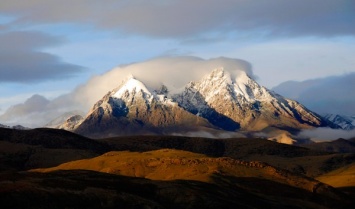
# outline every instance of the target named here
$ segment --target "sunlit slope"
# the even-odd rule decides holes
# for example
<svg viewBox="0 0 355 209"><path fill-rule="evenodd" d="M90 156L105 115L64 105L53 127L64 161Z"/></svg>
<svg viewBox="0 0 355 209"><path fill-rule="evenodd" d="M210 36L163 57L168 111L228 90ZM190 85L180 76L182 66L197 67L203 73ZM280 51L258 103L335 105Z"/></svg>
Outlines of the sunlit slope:
<svg viewBox="0 0 355 209"><path fill-rule="evenodd" d="M221 158L214 158L203 155L185 151L166 149L146 152L130 152L126 151L120 152L110 152L95 158L75 161L62 164L56 167L44 169L36 169L32 171L47 172L59 170L75 170L79 169L96 171L108 173L136 177L141 177L153 180L195 180L205 182L212 182L222 180L226 177L239 177L264 179L304 189L308 191L313 191L326 186L313 179L291 173L285 170L277 169L265 163L259 162L248 162L225 157Z"/></svg>
<svg viewBox="0 0 355 209"><path fill-rule="evenodd" d="M323 175L318 177L317 180L318 180L334 187L355 187L355 163L352 164L339 169L335 170Z"/></svg>

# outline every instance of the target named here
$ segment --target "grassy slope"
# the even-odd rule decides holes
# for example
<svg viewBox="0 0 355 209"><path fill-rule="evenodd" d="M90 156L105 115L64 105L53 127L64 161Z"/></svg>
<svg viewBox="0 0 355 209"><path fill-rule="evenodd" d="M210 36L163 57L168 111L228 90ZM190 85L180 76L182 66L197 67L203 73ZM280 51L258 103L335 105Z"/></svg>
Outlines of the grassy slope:
<svg viewBox="0 0 355 209"><path fill-rule="evenodd" d="M312 177L315 177L354 162L355 158L355 154L349 153L329 153L313 150L307 148L288 145L278 143L262 139L212 139L169 136L133 136L131 137L122 137L110 138L102 140L106 142L116 150L145 151L162 149L163 148L170 148L194 152L216 157L230 157L236 159L258 161L266 162L268 164Z"/></svg>
<svg viewBox="0 0 355 209"><path fill-rule="evenodd" d="M98 157L92 159L88 159L65 163L57 167L44 169L36 169L32 172L41 172L50 174L63 170L71 170L74 172L81 169L113 174L120 176L141 177L159 182L166 188L170 195L179 196L181 191L188 192L194 188L201 199L193 201L200 202L207 194L209 201L213 201L217 198L235 196L236 199L229 199L229 203L223 207L250 206L259 201L266 203L253 207L258 208L270 207L270 204L274 204L272 208L285 207L289 207L293 205L301 205L308 208L317 208L326 206L334 208L350 204L349 200L342 194L328 186L306 177L294 174L284 170L277 169L264 163L258 162L249 162L231 159L232 158L212 158L205 155L177 150L164 149L155 151L143 152L130 152L126 151L118 152L110 152ZM201 204L206 202L196 203L196 207L207 207ZM211 197L210 194L218 191L217 196ZM165 185L176 184L173 188ZM196 187L196 185L203 185L204 188ZM239 200L246 194L244 201ZM208 190L213 188L218 190ZM238 203L234 202L238 198ZM247 199L253 196L255 196L251 199Z"/></svg>
<svg viewBox="0 0 355 209"><path fill-rule="evenodd" d="M211 182L216 175L249 178L258 178L265 179L297 187L311 191L315 191L316 187L320 186L318 181L288 172L284 170L277 169L264 163L258 162L250 162L231 159L233 158L213 158L200 154L184 151L167 149L159 150L140 153L141 152L110 152L95 158L81 160L65 163L53 168L41 169L36 169L33 171L42 172L47 172L59 170L90 170L121 175L146 178L154 180L176 180L178 179Z"/></svg>
<svg viewBox="0 0 355 209"><path fill-rule="evenodd" d="M355 187L355 163L352 163L352 164L330 172L325 174L318 177L316 178L320 181L330 185L334 187Z"/></svg>

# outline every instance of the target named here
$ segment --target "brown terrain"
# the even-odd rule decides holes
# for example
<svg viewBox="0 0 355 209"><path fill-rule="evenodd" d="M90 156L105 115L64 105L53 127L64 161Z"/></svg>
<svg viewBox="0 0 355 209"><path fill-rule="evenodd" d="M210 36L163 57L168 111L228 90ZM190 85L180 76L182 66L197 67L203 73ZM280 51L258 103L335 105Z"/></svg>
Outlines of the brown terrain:
<svg viewBox="0 0 355 209"><path fill-rule="evenodd" d="M0 203L3 208L223 208L352 208L354 194L354 152L325 152L318 148L307 148L281 144L263 139L215 139L169 136L142 136L109 138L100 140L94 140L62 130L48 129L21 130L0 129Z"/></svg>

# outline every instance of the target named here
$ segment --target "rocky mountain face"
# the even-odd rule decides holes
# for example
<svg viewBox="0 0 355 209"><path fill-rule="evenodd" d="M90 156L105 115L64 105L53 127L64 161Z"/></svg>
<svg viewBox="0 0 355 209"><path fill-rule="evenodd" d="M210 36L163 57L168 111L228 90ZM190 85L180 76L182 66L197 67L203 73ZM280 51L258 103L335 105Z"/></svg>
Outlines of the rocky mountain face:
<svg viewBox="0 0 355 209"><path fill-rule="evenodd" d="M207 128L212 126L207 120L191 113L185 110L170 99L162 92L157 90L152 92L148 90L146 86L132 76L128 78L116 89L106 94L102 99L97 102L86 117L75 130L75 132L86 135L97 136L123 135L138 134L158 134L172 133L181 130L191 130L197 127L203 127Z"/></svg>
<svg viewBox="0 0 355 209"><path fill-rule="evenodd" d="M244 131L260 131L268 127L275 127L283 129L302 129L315 127L326 126L327 121L295 101L287 99L261 86L241 70L234 78L221 67L206 75L199 81L193 81L186 85L182 92L175 94L169 94L169 89L163 85L159 90L150 89L140 81L131 76L124 80L120 86L109 92L100 100L96 103L84 119L73 118L62 128L72 130L80 134L91 136L103 136L149 134L166 134L205 130Z"/></svg>
<svg viewBox="0 0 355 209"><path fill-rule="evenodd" d="M83 115L85 115L85 112L76 110L77 111L72 111L66 112L60 115L49 122L45 125L44 126L44 127L49 128L55 128L60 129L73 130L74 128L75 127L70 127L74 124L79 124L83 118Z"/></svg>
<svg viewBox="0 0 355 209"><path fill-rule="evenodd" d="M60 129L69 130L74 130L77 126L81 124L81 123L84 119L84 117L80 115L73 115L69 117L62 123L62 124L56 127L56 128Z"/></svg>
<svg viewBox="0 0 355 209"><path fill-rule="evenodd" d="M240 72L236 79L232 80L231 76L222 68L213 70L211 74L205 76L201 81L189 83L181 94L174 95L173 97L176 102L188 111L206 118L213 124L226 130L235 130L258 131L270 126L274 126L282 128L293 128L298 129L322 126L327 125L321 117L307 109L296 101L287 99L261 86L252 79L244 72Z"/></svg>

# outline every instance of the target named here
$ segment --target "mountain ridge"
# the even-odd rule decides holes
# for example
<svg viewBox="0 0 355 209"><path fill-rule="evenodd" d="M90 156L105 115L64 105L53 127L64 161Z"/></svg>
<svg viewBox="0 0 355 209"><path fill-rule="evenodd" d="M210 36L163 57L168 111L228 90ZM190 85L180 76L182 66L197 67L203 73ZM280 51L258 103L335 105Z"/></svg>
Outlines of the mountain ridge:
<svg viewBox="0 0 355 209"><path fill-rule="evenodd" d="M261 86L243 71L239 71L234 78L222 67L213 70L199 81L192 81L186 85L184 89L177 93L171 94L166 86L162 85L160 89L154 89L147 86L132 75L128 77L116 88L109 92L93 106L84 119L62 127L80 134L93 137L106 137L119 135L156 134L171 134L178 133L183 134L190 131L229 131L233 132L240 131L260 131L268 127L274 127L284 129L305 129L326 126L330 123L317 114L311 111L296 101L285 98Z"/></svg>

